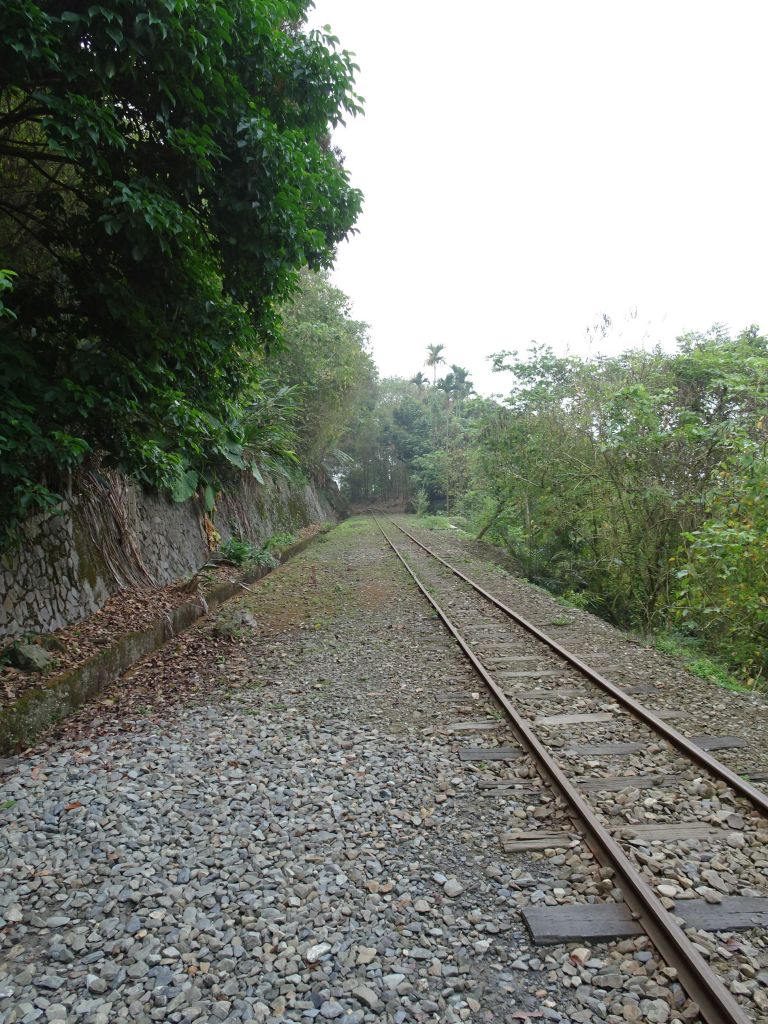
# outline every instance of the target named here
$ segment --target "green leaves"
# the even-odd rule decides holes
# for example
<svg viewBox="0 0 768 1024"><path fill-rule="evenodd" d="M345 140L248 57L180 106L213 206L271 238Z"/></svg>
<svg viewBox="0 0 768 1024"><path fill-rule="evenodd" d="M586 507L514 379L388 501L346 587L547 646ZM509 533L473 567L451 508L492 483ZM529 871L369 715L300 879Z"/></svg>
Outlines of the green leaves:
<svg viewBox="0 0 768 1024"><path fill-rule="evenodd" d="M210 484L206 484L203 489L203 502L206 513L210 513L214 510L215 504L215 492L213 488Z"/></svg>
<svg viewBox="0 0 768 1024"><path fill-rule="evenodd" d="M172 499L176 502L182 502L187 500L193 496L197 490L199 479L198 473L191 469L181 472L174 482L171 491Z"/></svg>
<svg viewBox="0 0 768 1024"><path fill-rule="evenodd" d="M13 309L6 305L4 299L4 293L10 292L13 287L13 280L17 275L13 271L5 269L0 269L0 317L16 319L16 314Z"/></svg>
<svg viewBox="0 0 768 1024"><path fill-rule="evenodd" d="M705 508L705 518L695 530L686 533L674 564L683 566L675 571L676 585L673 596L673 611L676 621L690 629L692 623L708 649L715 652L732 667L753 679L765 674L768 669L768 601L765 585L768 574L768 444L762 417L754 425L755 437L741 439L737 449L725 458L712 478Z"/></svg>
<svg viewBox="0 0 768 1024"><path fill-rule="evenodd" d="M684 337L677 354L635 351L589 361L559 358L546 349L534 348L528 360L507 361L510 353L500 353L497 360L515 375L505 414L493 407L483 420L475 456L477 491L497 500L483 508L490 538L507 545L530 577L553 589L578 595L581 604L619 623L648 631L683 611L688 622L713 623L707 635L725 651L730 628L725 624L726 594L742 572L750 573L760 534L749 529L742 510L729 521L722 513L709 520L722 501L718 496L732 473L733 487L743 487L766 461L758 446L768 383L768 342L753 329L732 340L719 329ZM746 605L756 586L745 578L740 616L754 631L756 620Z"/></svg>
<svg viewBox="0 0 768 1024"><path fill-rule="evenodd" d="M277 310L293 292L302 266L324 267L355 221L362 199L326 142L332 125L361 108L353 83L354 63L331 36L301 29L309 0L150 0L138 5L119 0L87 5L40 6L31 0L8 0L0 8L0 169L8 203L0 208L0 253L17 275L9 302L10 271L0 275L0 386L27 410L21 418L7 413L0 445L29 448L27 463L7 459L0 467L0 511L6 523L19 518L21 495L37 480L51 480L84 455L65 440L76 437L147 484L170 490L180 500L217 473L216 465L269 467L270 447L294 460L291 438L255 444L253 458L243 448L243 413L265 372L258 361L277 341Z"/></svg>

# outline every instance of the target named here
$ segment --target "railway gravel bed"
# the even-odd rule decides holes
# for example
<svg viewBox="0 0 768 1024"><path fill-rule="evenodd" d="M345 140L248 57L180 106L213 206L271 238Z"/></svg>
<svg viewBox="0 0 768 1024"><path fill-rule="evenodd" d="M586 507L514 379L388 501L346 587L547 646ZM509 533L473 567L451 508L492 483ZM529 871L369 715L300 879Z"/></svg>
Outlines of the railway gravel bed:
<svg viewBox="0 0 768 1024"><path fill-rule="evenodd" d="M750 907L767 902L768 832L764 815L723 783L694 765L641 722L630 716L609 696L491 604L412 541L415 534L394 532L390 524L387 532L415 572L544 743L555 760L588 799L600 820L671 912L685 915L685 899L703 898L705 904L720 905L731 896L742 897ZM762 984L768 963L764 928L742 936L736 959L715 934L688 928L689 938L721 975L726 987L742 1003L744 1019L764 1019L768 1003ZM462 752L472 760L495 758L515 764L514 732L495 732L480 748ZM503 595L516 611L534 623L543 603L518 585L515 596ZM442 552L476 578L466 551L447 551L444 544ZM656 707L659 692L652 683L641 684L645 703ZM566 846L567 832L541 840L553 848ZM713 923L702 927L721 928L722 912L707 915ZM568 695L568 713L562 714L558 697ZM500 597L500 587L487 580L478 580ZM570 903L572 896L561 888L559 898ZM627 766L627 753L636 751L635 763ZM439 547L430 539L432 551ZM687 717L687 710L674 714Z"/></svg>
<svg viewBox="0 0 768 1024"><path fill-rule="evenodd" d="M479 719L503 724L472 671L368 520L348 521L191 633L186 650L200 638L193 685L175 685L184 666L171 646L58 734L8 766L0 807L3 840L0 891L0 1022L227 1021L455 1022L694 1022L698 1014L643 935L620 941L533 946L520 915L528 907L622 899L611 879L577 839L561 852L509 852L500 839L509 831L569 828L564 811L540 783L527 757L505 762L461 761L462 723ZM745 986L758 1022L768 1019L755 994L768 992L761 936L750 932L697 936L731 962L730 986ZM715 800L691 779L691 801ZM682 863L699 871L695 841ZM134 691L148 694L145 713L137 715ZM622 794L615 794L619 816L629 813Z"/></svg>

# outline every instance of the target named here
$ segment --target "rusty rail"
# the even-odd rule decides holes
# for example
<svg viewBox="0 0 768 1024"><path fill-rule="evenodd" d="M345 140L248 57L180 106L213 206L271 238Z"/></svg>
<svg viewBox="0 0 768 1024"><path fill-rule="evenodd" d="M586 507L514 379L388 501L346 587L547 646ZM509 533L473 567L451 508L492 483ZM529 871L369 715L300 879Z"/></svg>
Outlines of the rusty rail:
<svg viewBox="0 0 768 1024"><path fill-rule="evenodd" d="M373 518L383 537L435 611L505 712L520 743L529 752L541 772L568 807L584 833L589 847L600 862L614 870L628 904L666 963L677 969L679 980L692 1000L697 1003L702 1018L709 1024L750 1024L750 1019L712 969L694 947L684 932L597 817L593 810L563 773L528 723L516 710L506 695L477 657L461 634L419 578L378 521ZM418 546L450 568L446 562L412 537ZM411 535L397 526L407 536Z"/></svg>

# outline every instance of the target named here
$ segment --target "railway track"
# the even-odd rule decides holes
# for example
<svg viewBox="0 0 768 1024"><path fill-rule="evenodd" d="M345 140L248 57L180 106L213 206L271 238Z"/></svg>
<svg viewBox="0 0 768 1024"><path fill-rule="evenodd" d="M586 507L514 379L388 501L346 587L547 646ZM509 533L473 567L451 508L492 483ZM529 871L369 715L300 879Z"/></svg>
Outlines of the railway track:
<svg viewBox="0 0 768 1024"><path fill-rule="evenodd" d="M736 853L746 845L764 849L768 826L768 796L712 755L707 748L728 745L719 737L688 738L668 723L672 715L642 702L632 688L622 689L459 570L394 521L376 522L383 536L482 679L519 745L513 748L502 734L496 745L459 748L462 760L513 764L525 750L541 776L564 805L576 829L600 864L611 871L630 913L620 904L563 904L560 920L581 938L610 938L641 927L668 965L676 969L680 981L707 1024L752 1024L754 1003L740 1003L685 930L686 924L713 931L768 923L768 884L756 896L753 884L742 886L750 895L725 899L705 887L702 900L673 899L670 886L659 885L653 870L653 846L659 844L673 856L676 842L697 838L707 849ZM732 832L703 812L700 820L691 817L689 793L700 785L694 773L710 780L720 799L728 799L740 830ZM541 849L555 851L572 844L573 832L508 835L503 841L507 850ZM558 933L558 915L548 908L543 917L532 913L526 919L535 937ZM454 728L474 741L499 727L491 720L460 723ZM636 802L617 812L616 794L635 789L651 794L639 809ZM643 774L620 774L614 766L630 753L643 759ZM494 788L502 794L507 786L503 777ZM653 794L665 792L661 808Z"/></svg>

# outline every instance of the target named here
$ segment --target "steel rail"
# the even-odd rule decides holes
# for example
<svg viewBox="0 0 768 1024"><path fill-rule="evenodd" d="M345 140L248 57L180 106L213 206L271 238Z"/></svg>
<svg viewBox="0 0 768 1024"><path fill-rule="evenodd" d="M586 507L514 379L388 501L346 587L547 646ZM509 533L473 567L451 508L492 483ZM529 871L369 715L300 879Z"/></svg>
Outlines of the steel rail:
<svg viewBox="0 0 768 1024"><path fill-rule="evenodd" d="M689 758L728 785L746 799L764 815L768 817L768 795L760 790L664 721L653 712L602 675L522 616L510 608L431 549L393 520L389 520L397 529L527 631L548 646L583 675L612 696L632 713Z"/></svg>
<svg viewBox="0 0 768 1024"><path fill-rule="evenodd" d="M530 754L554 790L564 801L585 835L588 844L598 861L612 868L620 884L626 901L665 961L677 970L679 980L690 997L698 1006L701 1017L709 1024L750 1024L750 1019L694 946L651 888L597 817L593 810L563 773L542 743L471 649L469 645L375 518L375 522L386 541L506 713L519 742Z"/></svg>

